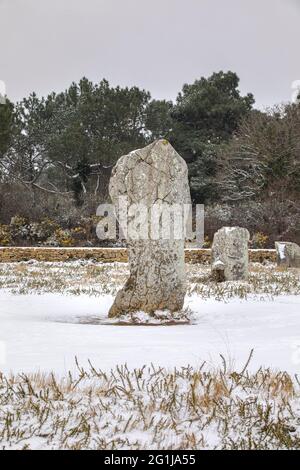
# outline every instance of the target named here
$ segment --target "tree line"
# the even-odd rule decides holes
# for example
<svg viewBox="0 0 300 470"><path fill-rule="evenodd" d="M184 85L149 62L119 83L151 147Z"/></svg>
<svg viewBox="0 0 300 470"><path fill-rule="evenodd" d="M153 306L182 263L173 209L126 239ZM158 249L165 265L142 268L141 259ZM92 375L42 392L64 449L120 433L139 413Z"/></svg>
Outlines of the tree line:
<svg viewBox="0 0 300 470"><path fill-rule="evenodd" d="M175 102L152 99L150 93L137 87L113 87L105 80L94 84L85 77L61 93L52 93L45 97L39 97L34 93L15 104L8 99L0 107L0 223L7 223L16 214L36 219L44 215L70 224L72 218L94 214L97 204L108 200L108 185L111 169L120 156L160 138L167 138L188 164L192 198L194 203L204 203L207 207L208 230L213 231L225 222L246 226L253 232L266 232L269 237L299 239L300 147L300 105L289 103L263 112L254 109L254 96L250 93L242 97L239 88L239 78L235 73L222 71L183 86Z"/></svg>

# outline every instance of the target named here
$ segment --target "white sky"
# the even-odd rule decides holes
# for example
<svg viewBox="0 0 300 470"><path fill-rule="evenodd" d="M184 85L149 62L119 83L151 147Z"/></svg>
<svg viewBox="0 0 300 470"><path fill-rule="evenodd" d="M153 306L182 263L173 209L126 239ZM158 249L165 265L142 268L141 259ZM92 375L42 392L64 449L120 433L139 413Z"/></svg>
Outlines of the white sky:
<svg viewBox="0 0 300 470"><path fill-rule="evenodd" d="M40 95L63 90L72 82L86 76L94 82L106 78L114 85L137 85L150 91L153 97L174 99L184 83L192 83L195 79L220 70L233 70L240 76L242 93L253 92L259 107L290 100L292 95L291 83L300 78L300 0L82 0L0 0L0 80L5 80L8 97L17 101L34 90Z"/></svg>

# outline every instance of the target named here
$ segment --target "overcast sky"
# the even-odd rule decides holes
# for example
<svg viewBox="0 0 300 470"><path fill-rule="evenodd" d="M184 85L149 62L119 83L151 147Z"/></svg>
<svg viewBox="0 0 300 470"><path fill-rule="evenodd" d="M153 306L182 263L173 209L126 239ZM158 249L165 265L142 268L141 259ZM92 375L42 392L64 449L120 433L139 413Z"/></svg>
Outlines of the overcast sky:
<svg viewBox="0 0 300 470"><path fill-rule="evenodd" d="M78 81L83 75L96 82L105 77L114 85L137 85L150 91L153 97L174 99L184 83L192 83L195 79L220 70L231 70L236 72L241 79L240 88L243 93L253 92L259 107L290 100L292 82L300 78L300 0L0 0L0 80L5 80L8 97L16 101L33 91L43 96L52 90L63 91L72 81Z"/></svg>

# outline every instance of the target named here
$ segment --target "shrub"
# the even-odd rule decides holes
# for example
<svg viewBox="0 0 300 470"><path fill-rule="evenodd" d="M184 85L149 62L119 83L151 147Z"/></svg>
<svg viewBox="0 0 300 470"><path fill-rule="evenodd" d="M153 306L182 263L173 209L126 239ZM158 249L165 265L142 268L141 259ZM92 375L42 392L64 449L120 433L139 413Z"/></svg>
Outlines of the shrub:
<svg viewBox="0 0 300 470"><path fill-rule="evenodd" d="M81 226L77 226L77 227L71 229L71 235L75 242L85 242L87 239L87 232L85 228Z"/></svg>
<svg viewBox="0 0 300 470"><path fill-rule="evenodd" d="M0 246L7 246L11 245L12 241L11 239L10 228L8 225L0 225Z"/></svg>
<svg viewBox="0 0 300 470"><path fill-rule="evenodd" d="M212 244L212 242L208 236L205 236L203 246L203 248L211 248Z"/></svg>
<svg viewBox="0 0 300 470"><path fill-rule="evenodd" d="M43 243L45 241L55 233L55 231L59 229L59 225L50 219L46 218L39 222L35 222L29 225L29 238L31 242L36 242L39 244Z"/></svg>
<svg viewBox="0 0 300 470"><path fill-rule="evenodd" d="M55 231L55 237L59 246L65 247L69 247L74 246L75 242L73 238L72 237L71 232L68 230L64 230L60 228Z"/></svg>
<svg viewBox="0 0 300 470"><path fill-rule="evenodd" d="M250 242L250 244L251 248L258 249L264 248L267 246L269 238L268 236L261 232L256 232L253 236Z"/></svg>
<svg viewBox="0 0 300 470"><path fill-rule="evenodd" d="M12 238L16 241L20 240L21 239L28 239L30 234L30 227L29 223L26 218L17 215L13 217L12 218L10 224L10 231Z"/></svg>

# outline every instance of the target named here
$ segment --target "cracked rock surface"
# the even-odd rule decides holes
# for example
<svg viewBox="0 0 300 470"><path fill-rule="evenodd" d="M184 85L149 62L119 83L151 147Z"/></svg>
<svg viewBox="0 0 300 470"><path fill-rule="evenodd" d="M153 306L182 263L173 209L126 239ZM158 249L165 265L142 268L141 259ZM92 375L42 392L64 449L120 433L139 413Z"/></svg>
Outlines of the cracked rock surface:
<svg viewBox="0 0 300 470"><path fill-rule="evenodd" d="M161 232L157 237L152 236L151 220L140 218L140 225L149 238L137 239L127 238L130 275L125 285L118 293L109 313L109 317L116 317L133 312L142 311L152 314L158 311L180 312L183 306L186 290L184 256L184 236L179 239L163 237ZM191 204L188 180L188 172L186 163L169 143L165 140L159 140L148 146L121 157L118 161L112 172L109 189L111 198L117 209L120 196L127 196L129 215L137 214L134 204L143 204L149 217L154 206L159 204L170 207L175 204ZM129 217L128 224L132 222ZM156 223L161 224L161 219Z"/></svg>

